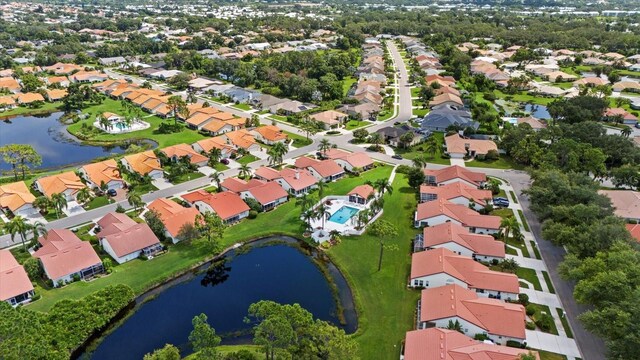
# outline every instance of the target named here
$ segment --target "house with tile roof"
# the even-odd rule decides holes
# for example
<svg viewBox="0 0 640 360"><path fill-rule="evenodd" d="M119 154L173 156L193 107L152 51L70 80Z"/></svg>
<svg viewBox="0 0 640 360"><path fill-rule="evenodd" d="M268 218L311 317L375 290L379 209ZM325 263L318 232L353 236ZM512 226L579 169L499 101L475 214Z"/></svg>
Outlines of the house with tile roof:
<svg viewBox="0 0 640 360"><path fill-rule="evenodd" d="M614 209L614 214L624 219L640 221L640 192L629 190L599 190L598 193L609 198Z"/></svg>
<svg viewBox="0 0 640 360"><path fill-rule="evenodd" d="M326 151L323 155L327 158L333 160L340 166L345 170L351 172L358 170L359 171L365 171L370 169L374 167L374 162L369 155L362 151L355 152L351 152L335 148L334 150L333 148Z"/></svg>
<svg viewBox="0 0 640 360"><path fill-rule="evenodd" d="M313 189L317 188L317 184L319 180L314 177L311 172L305 169L298 169L284 168L281 170L276 170L272 168L264 166L256 169L254 175L257 179L267 181L274 181L276 182L291 195L298 197L308 193Z"/></svg>
<svg viewBox="0 0 640 360"><path fill-rule="evenodd" d="M0 249L0 301L4 301L13 306L29 302L34 295L34 289L33 285L22 265L19 264L11 252L6 249Z"/></svg>
<svg viewBox="0 0 640 360"><path fill-rule="evenodd" d="M622 123L626 125L630 125L634 126L638 123L638 119L639 118L622 108L608 108L603 115L603 119L606 121L618 121L618 119L622 120Z"/></svg>
<svg viewBox="0 0 640 360"><path fill-rule="evenodd" d="M107 75L98 71L87 71L81 70L74 74L69 76L70 81L78 83L101 82L102 82L108 79Z"/></svg>
<svg viewBox="0 0 640 360"><path fill-rule="evenodd" d="M153 151L149 150L144 152L124 156L121 161L124 166L130 171L138 174L141 176L149 175L153 179L158 179L163 177L163 170L161 166L160 161Z"/></svg>
<svg viewBox="0 0 640 360"><path fill-rule="evenodd" d="M507 341L513 341L523 344L526 340L525 324L526 320L525 308L521 305L478 296L475 291L466 289L456 284L452 284L434 288L424 289L421 295L419 315L420 328L425 329L430 327L447 328L450 321L460 323L463 333L471 338L479 334L485 335L496 344L506 345Z"/></svg>
<svg viewBox="0 0 640 360"><path fill-rule="evenodd" d="M147 205L148 211L156 211L165 228L165 236L174 243L180 242L180 229L186 224L196 224L196 218L199 214L198 210L194 208L186 208L175 202L166 198L159 198Z"/></svg>
<svg viewBox="0 0 640 360"><path fill-rule="evenodd" d="M428 250L441 248L445 248L456 254L472 258L472 259L487 262L494 260L503 260L505 257L505 246L503 242L496 240L493 236L481 234L470 233L467 229L460 225L450 222L423 228L421 249Z"/></svg>
<svg viewBox="0 0 640 360"><path fill-rule="evenodd" d="M124 263L138 258L142 255L149 257L153 256L164 249L158 239L149 226L145 223L138 223L125 214L113 212L107 214L97 222L98 230L96 234L104 251L108 253L118 264Z"/></svg>
<svg viewBox="0 0 640 360"><path fill-rule="evenodd" d="M29 190L24 181L20 181L12 183L0 185L0 208L5 212L9 211L16 216L28 217L38 213L38 209L33 206L33 202L35 201L35 197Z"/></svg>
<svg viewBox="0 0 640 360"><path fill-rule="evenodd" d="M44 102L45 98L39 93L31 92L27 93L21 93L17 94L16 100L18 104L29 104L40 101Z"/></svg>
<svg viewBox="0 0 640 360"><path fill-rule="evenodd" d="M182 144L178 144L164 148L160 150L169 160L173 162L177 162L181 159L185 157L189 159L190 164L198 166L206 166L209 160L209 158L196 151L189 145L184 143Z"/></svg>
<svg viewBox="0 0 640 360"><path fill-rule="evenodd" d="M363 184L364 185L359 185L352 189L347 195L349 199L349 202L356 203L356 204L365 205L372 201L376 193L375 189L371 185Z"/></svg>
<svg viewBox="0 0 640 360"><path fill-rule="evenodd" d="M0 96L0 109L6 109L4 110L10 109L14 109L17 105L16 101L14 96L10 95L6 95L4 96Z"/></svg>
<svg viewBox="0 0 640 360"><path fill-rule="evenodd" d="M86 186L76 174L76 173L72 171L62 173L48 176L37 179L34 183L37 190L50 199L53 194L60 193L64 194L67 201L74 201L78 191L86 187Z"/></svg>
<svg viewBox="0 0 640 360"><path fill-rule="evenodd" d="M498 151L498 148L494 141L490 140L472 139L463 138L458 134L453 134L445 137L445 152L452 158L461 159L467 157L483 159L487 155L490 150Z"/></svg>
<svg viewBox="0 0 640 360"><path fill-rule="evenodd" d="M202 190L198 190L181 196L185 200L203 214L207 212L215 213L227 224L235 223L249 216L250 208L242 199L239 195L230 191L225 191L217 193L212 193Z"/></svg>
<svg viewBox="0 0 640 360"><path fill-rule="evenodd" d="M546 124L541 121L535 117L534 117L530 115L529 116L520 118L517 119L517 123L518 125L526 123L527 124L535 131L538 131L544 128L546 128Z"/></svg>
<svg viewBox="0 0 640 360"><path fill-rule="evenodd" d="M227 132L214 138L218 138L225 143L231 146L235 149L243 149L249 152L254 151L260 151L261 148L253 136L248 130L244 129L240 129L235 131Z"/></svg>
<svg viewBox="0 0 640 360"><path fill-rule="evenodd" d="M626 224L625 226L626 228L634 239L638 242L640 243L640 224Z"/></svg>
<svg viewBox="0 0 640 360"><path fill-rule="evenodd" d="M477 211L481 210L487 205L491 205L493 196L490 190L479 189L461 182L457 182L441 186L421 185L420 188L420 202L435 201L433 200L444 199L454 203L470 207L472 206Z"/></svg>
<svg viewBox="0 0 640 360"><path fill-rule="evenodd" d="M433 327L434 328L421 329L410 331L406 333L403 352L400 360L520 360L522 355L532 354L536 360L540 360L539 354L535 351L492 344L475 340L470 337L455 330L446 329Z"/></svg>
<svg viewBox="0 0 640 360"><path fill-rule="evenodd" d="M329 182L337 180L341 178L345 175L344 169L334 160L329 159L323 160L319 160L304 156L303 156L296 159L295 163L295 167L299 169L308 169L316 179L320 181Z"/></svg>
<svg viewBox="0 0 640 360"><path fill-rule="evenodd" d="M435 288L451 284L456 284L464 288L474 290L479 296L507 300L516 300L519 293L519 281L516 275L492 270L470 257L456 254L444 247L413 253L409 283L409 287L428 288Z"/></svg>
<svg viewBox="0 0 640 360"><path fill-rule="evenodd" d="M56 287L74 281L74 278L85 279L89 279L104 272L104 270L102 262L89 242L80 240L74 233L67 229L51 229L46 236L38 238L39 247L32 255L39 259L43 267L45 275L53 282L53 286Z"/></svg>
<svg viewBox="0 0 640 360"><path fill-rule="evenodd" d="M451 93L443 93L436 96L429 102L429 108L443 107L447 107L456 109L460 109L464 107L464 104L461 98Z"/></svg>
<svg viewBox="0 0 640 360"><path fill-rule="evenodd" d="M124 188L125 183L122 178L116 162L113 158L99 162L84 165L78 169L87 184L91 189L100 188L102 184L106 185L107 189L120 189Z"/></svg>
<svg viewBox="0 0 640 360"><path fill-rule="evenodd" d="M288 194L278 182L253 179L247 181L237 178L226 178L221 184L222 191L230 191L236 193L244 200L250 198L256 200L262 207L263 211L271 210L284 202L288 201Z"/></svg>
<svg viewBox="0 0 640 360"><path fill-rule="evenodd" d="M311 115L311 119L322 124L326 130L333 128L340 127L346 120L348 116L347 114L338 111L332 110L328 110Z"/></svg>
<svg viewBox="0 0 640 360"><path fill-rule="evenodd" d="M434 132L446 132L451 127L462 128L466 128L470 127L477 130L480 124L477 122L472 120L472 114L466 110L460 110L446 106L442 106L432 110L422 119L421 124L422 129Z"/></svg>
<svg viewBox="0 0 640 360"><path fill-rule="evenodd" d="M424 169L425 179L426 184L434 186L442 186L453 183L462 182L470 186L478 187L482 187L486 184L487 180L486 174L480 172L476 172L457 165L451 166L439 169Z"/></svg>
<svg viewBox="0 0 640 360"><path fill-rule="evenodd" d="M67 90L65 89L52 89L48 90L45 90L46 98L47 100L51 102L58 101L62 100L67 94Z"/></svg>
<svg viewBox="0 0 640 360"><path fill-rule="evenodd" d="M275 125L267 125L265 126L260 126L251 131L252 134L256 140L260 142L268 145L272 145L276 143L285 143L288 141L288 137L286 133L281 129Z"/></svg>
<svg viewBox="0 0 640 360"><path fill-rule="evenodd" d="M219 149L221 153L221 159L229 158L235 151L232 145L227 144L226 141L219 137L213 138L207 138L196 142L191 145L194 150L201 153L207 154L214 148Z"/></svg>
<svg viewBox="0 0 640 360"><path fill-rule="evenodd" d="M457 204L445 199L438 199L431 201L425 202L418 204L414 219L414 223L416 227L433 226L447 222L453 222L466 228L473 233L488 234L496 234L500 232L500 227L501 217L489 215L482 215L465 205Z"/></svg>

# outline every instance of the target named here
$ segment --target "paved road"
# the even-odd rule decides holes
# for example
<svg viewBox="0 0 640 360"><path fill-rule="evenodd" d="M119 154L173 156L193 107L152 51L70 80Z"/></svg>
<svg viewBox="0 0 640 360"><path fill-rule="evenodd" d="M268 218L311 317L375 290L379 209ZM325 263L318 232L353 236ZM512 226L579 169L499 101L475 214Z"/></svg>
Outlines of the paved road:
<svg viewBox="0 0 640 360"><path fill-rule="evenodd" d="M541 237L541 225L529 209L529 201L521 192L530 185L530 178L527 173L521 171L489 169L475 169L484 172L488 175L501 178L511 183L523 208L525 216L536 239L543 258L547 266L555 288L561 300L574 333L575 339L579 346L585 360L599 360L605 358L605 346L602 340L585 330L577 319L577 315L587 310L585 306L578 305L572 297L574 284L563 280L559 276L557 268L564 256L564 249L556 246ZM408 73L405 65L396 46L392 41L388 41L387 45L398 71L398 100L399 108L397 117L390 121L374 124L366 129L371 132L390 125L394 122L407 122L412 116L411 94L408 82ZM125 200L74 216L50 222L46 228L69 228L95 220L114 210L119 203L126 208L130 207ZM207 178L203 177L144 195L141 199L147 203L161 197L170 197L193 189L210 185L211 181ZM350 150L362 150L362 148L351 144L352 134L349 132L341 136L330 137L331 142L342 148ZM409 160L396 160L385 154L371 152L369 155L376 160L390 163L411 165ZM308 146L290 151L286 156L288 160L316 150L315 143ZM252 114L241 110L233 109L212 103L213 106L246 118ZM0 248L15 245L11 241L9 235L0 236ZM223 172L223 178L237 175L238 169L230 169ZM290 132L297 132L297 129L289 125L278 123L279 126ZM260 160L251 164L253 169L267 164L267 160ZM124 75L107 70L108 75L114 78L124 78ZM439 169L444 165L429 164L428 168ZM142 83L141 79L131 78L135 83ZM325 136L313 136L314 141ZM167 89L157 84L153 87ZM263 123L271 120L262 119Z"/></svg>

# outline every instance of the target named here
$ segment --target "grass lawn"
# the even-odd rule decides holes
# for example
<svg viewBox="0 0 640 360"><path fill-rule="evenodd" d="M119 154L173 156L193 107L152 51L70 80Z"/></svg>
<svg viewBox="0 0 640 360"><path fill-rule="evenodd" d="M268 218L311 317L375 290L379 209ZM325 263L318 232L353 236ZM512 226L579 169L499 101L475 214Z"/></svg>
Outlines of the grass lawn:
<svg viewBox="0 0 640 360"><path fill-rule="evenodd" d="M377 120L380 121L385 121L389 120L394 116L394 112L393 109L388 109L390 110L382 110L379 114Z"/></svg>
<svg viewBox="0 0 640 360"><path fill-rule="evenodd" d="M46 101L41 107L37 108L31 108L24 106L19 106L13 109L2 112L0 112L0 119L13 116L26 114L31 115L54 112L58 110L58 109L62 104L62 102L55 102L51 103Z"/></svg>
<svg viewBox="0 0 640 360"><path fill-rule="evenodd" d="M139 195L143 195L149 193L149 192L158 190L158 188L152 184L150 182L149 184L145 184L139 185L134 186L133 190L129 190Z"/></svg>
<svg viewBox="0 0 640 360"><path fill-rule="evenodd" d="M110 203L109 198L106 196L98 196L100 197L95 197L84 206L84 210L89 210L104 206Z"/></svg>
<svg viewBox="0 0 640 360"><path fill-rule="evenodd" d="M553 286L552 282L549 275L546 271L542 271L542 274L544 278L546 284L548 288L550 293L555 294L555 290Z"/></svg>
<svg viewBox="0 0 640 360"><path fill-rule="evenodd" d="M411 96L414 97L419 97L420 91L421 91L421 87L415 87L411 88Z"/></svg>
<svg viewBox="0 0 640 360"><path fill-rule="evenodd" d="M523 226L525 231L529 232L530 230L529 226L525 217L522 210L518 209L518 213L522 221Z"/></svg>
<svg viewBox="0 0 640 360"><path fill-rule="evenodd" d="M179 176L171 181L172 184L179 184L188 181L196 179L204 176L204 174L197 171L193 171Z"/></svg>
<svg viewBox="0 0 640 360"><path fill-rule="evenodd" d="M506 94L499 90L494 90L494 93L497 98L519 102L534 103L532 104L546 105L555 100L554 98L549 98L538 96L531 95L525 92L522 92L514 94Z"/></svg>
<svg viewBox="0 0 640 360"><path fill-rule="evenodd" d="M495 160L473 160L465 163L467 167L493 168L494 169L510 169L523 170L524 168L523 166L516 163L512 161L508 156L502 155L499 159Z"/></svg>
<svg viewBox="0 0 640 360"><path fill-rule="evenodd" d="M283 130L283 131L288 137L288 138L293 140L292 146L296 148L298 148L306 146L311 144L312 140L307 138L306 136L301 136L301 135L289 132Z"/></svg>
<svg viewBox="0 0 640 360"><path fill-rule="evenodd" d="M379 251L379 241L374 237L367 234L357 237L347 237L338 245L327 251L335 264L343 271L353 290L359 315L359 327L355 337L360 346L360 359L398 359L400 350L400 345L406 331L413 328L413 324L415 307L420 295L419 291L408 290L406 284L411 258L410 254L411 240L419 230L413 228L411 215L416 205L415 193L408 186L406 178L399 174L393 182L394 189L393 194L385 196L385 211L382 218L396 225L399 235L385 240L387 244L398 248L385 251L381 271L377 272L377 263Z"/></svg>
<svg viewBox="0 0 640 360"><path fill-rule="evenodd" d="M522 251L522 255L525 257L531 257L529 252L525 244L521 242L516 241L512 238L510 236L507 240L507 244L518 248Z"/></svg>
<svg viewBox="0 0 640 360"><path fill-rule="evenodd" d="M518 254L516 250L508 246L506 247L505 248L505 253L511 255L517 256Z"/></svg>
<svg viewBox="0 0 640 360"><path fill-rule="evenodd" d="M513 217L514 215L513 211L511 209L507 208L495 208L491 213L491 215L498 216L502 217L503 218Z"/></svg>
<svg viewBox="0 0 640 360"><path fill-rule="evenodd" d="M236 108L237 109L247 111L252 110L252 107L250 105L243 103L239 104L237 104L232 106L232 108Z"/></svg>
<svg viewBox="0 0 640 360"><path fill-rule="evenodd" d="M346 97L348 92L353 84L357 82L357 79L351 76L347 77L345 77L342 82L343 93L343 97L344 95Z"/></svg>
<svg viewBox="0 0 640 360"><path fill-rule="evenodd" d="M412 109L412 110L413 115L415 115L419 117L423 117L427 114L429 113L429 109L415 108L417 109Z"/></svg>
<svg viewBox="0 0 640 360"><path fill-rule="evenodd" d="M164 120L156 116L143 116L143 121L147 122L151 125L148 129L122 134L108 134L104 132L92 133L88 136L82 136L82 124L87 124L92 127L96 116L104 112L111 112L120 115L126 114L120 102L112 99L106 99L102 104L89 107L82 111L90 116L87 119L68 126L67 129L70 133L86 141L99 142L120 142L125 140L138 139L150 139L158 143L158 148L163 148L168 146L182 143L191 144L206 137L197 132L183 127L183 130L177 133L167 134L160 134L156 132L162 122L166 122L173 123L174 119L168 119Z"/></svg>
<svg viewBox="0 0 640 360"><path fill-rule="evenodd" d="M436 164L449 165L450 163L450 159L442 157L442 151L441 149L432 157L424 151L425 146L421 144L417 144L408 148L398 148L394 149L396 153L400 155L406 159L412 160L420 156L426 155L428 162ZM440 143L444 142L443 141L443 133L435 133L431 136L439 137Z"/></svg>
<svg viewBox="0 0 640 360"><path fill-rule="evenodd" d="M267 109L265 110L261 110L256 112L256 114L261 114L259 115L266 114L270 113L271 112Z"/></svg>
<svg viewBox="0 0 640 360"><path fill-rule="evenodd" d="M543 312L549 315L549 316L553 316L550 309L547 305L543 305L534 303L530 303L530 305L536 309L536 310L535 314L530 317L533 319L537 319L541 316ZM555 322L551 322L551 326L549 330L544 332L550 333L551 334L558 335L558 331Z"/></svg>
<svg viewBox="0 0 640 360"><path fill-rule="evenodd" d="M271 115L267 117L269 118L278 121L286 122L287 118L285 116L277 115L273 114L275 115Z"/></svg>
<svg viewBox="0 0 640 360"><path fill-rule="evenodd" d="M247 154L235 160L239 163L243 165L248 164L255 161L259 160L257 157L251 154Z"/></svg>
<svg viewBox="0 0 640 360"><path fill-rule="evenodd" d="M66 217L66 216L63 211L58 214L55 213L57 212L53 209L49 209L47 213L43 215L44 219L48 221L49 222L64 218Z"/></svg>
<svg viewBox="0 0 640 360"><path fill-rule="evenodd" d="M513 190L512 192L511 190L509 191L511 198L512 198L514 203L518 204L518 200L516 195Z"/></svg>
<svg viewBox="0 0 640 360"><path fill-rule="evenodd" d="M530 240L530 244L534 252L535 256L536 259L541 260L542 260L540 253L537 246L535 242Z"/></svg>
<svg viewBox="0 0 640 360"><path fill-rule="evenodd" d="M532 350L536 350L539 354L541 360L567 360L567 357L564 355L549 352L541 350L534 349Z"/></svg>
<svg viewBox="0 0 640 360"><path fill-rule="evenodd" d="M507 198L506 193L503 189L499 189L499 190L498 194L494 195L494 197L502 197Z"/></svg>
<svg viewBox="0 0 640 360"><path fill-rule="evenodd" d="M573 334L563 310L559 308L556 308L557 313L562 323L564 330L568 338L573 338Z"/></svg>
<svg viewBox="0 0 640 360"><path fill-rule="evenodd" d="M542 288L539 281L535 270L533 269L521 267L516 271L516 275L520 278L525 280L533 284L535 290L542 291Z"/></svg>
<svg viewBox="0 0 640 360"><path fill-rule="evenodd" d="M228 169L230 168L226 165L219 162L218 163L217 162L213 168L214 169L218 171L223 171Z"/></svg>
<svg viewBox="0 0 640 360"><path fill-rule="evenodd" d="M346 130L352 130L364 127L373 123L366 121L351 120L346 123Z"/></svg>

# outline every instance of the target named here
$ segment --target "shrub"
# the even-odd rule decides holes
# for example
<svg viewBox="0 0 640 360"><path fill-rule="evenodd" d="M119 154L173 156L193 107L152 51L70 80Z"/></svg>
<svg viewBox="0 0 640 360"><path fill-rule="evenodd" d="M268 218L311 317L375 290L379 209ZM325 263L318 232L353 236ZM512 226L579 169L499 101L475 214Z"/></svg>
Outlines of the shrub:
<svg viewBox="0 0 640 360"><path fill-rule="evenodd" d="M330 135L336 135L341 134L341 132L337 130L333 130L329 131L325 134Z"/></svg>
<svg viewBox="0 0 640 360"><path fill-rule="evenodd" d="M40 299L41 297L41 295L39 294L34 295L31 299L31 301L35 301Z"/></svg>
<svg viewBox="0 0 640 360"><path fill-rule="evenodd" d="M536 326L535 323L527 321L526 324L526 329L529 330L535 330Z"/></svg>
<svg viewBox="0 0 640 360"><path fill-rule="evenodd" d="M108 274L112 272L113 264L112 260L109 258L105 258L103 261L103 266L105 270L106 273Z"/></svg>
<svg viewBox="0 0 640 360"><path fill-rule="evenodd" d="M42 268L39 261L35 258L33 257L29 257L23 264L24 268L27 273L29 278L33 281L34 281L40 278L43 272Z"/></svg>
<svg viewBox="0 0 640 360"><path fill-rule="evenodd" d="M255 219L257 217L258 213L258 212L254 210L250 210L248 216L249 219Z"/></svg>
<svg viewBox="0 0 640 360"><path fill-rule="evenodd" d="M506 342L506 346L516 348L523 348L526 346L514 340L509 340Z"/></svg>
<svg viewBox="0 0 640 360"><path fill-rule="evenodd" d="M489 339L487 335L479 333L474 336L474 339L480 341L488 340Z"/></svg>
<svg viewBox="0 0 640 360"><path fill-rule="evenodd" d="M554 321L551 315L544 313L546 314L541 314L541 315L535 322L538 327L544 331L549 331L551 328Z"/></svg>
<svg viewBox="0 0 640 360"><path fill-rule="evenodd" d="M252 198L247 198L245 201L251 210L255 211L256 212L260 212L262 211L262 207L258 201Z"/></svg>
<svg viewBox="0 0 640 360"><path fill-rule="evenodd" d="M73 282L81 281L80 280L81 278L79 274L75 273L77 274L73 274L72 277Z"/></svg>
<svg viewBox="0 0 640 360"><path fill-rule="evenodd" d="M491 263L494 267L495 266L499 264L499 260L497 259L492 259Z"/></svg>
<svg viewBox="0 0 640 360"><path fill-rule="evenodd" d="M499 154L497 150L492 150L494 149L490 150L489 150L485 157L485 160L496 160L499 158Z"/></svg>
<svg viewBox="0 0 640 360"><path fill-rule="evenodd" d="M526 294L523 293L518 295L518 301L521 305L525 306L525 307L529 305L529 296Z"/></svg>
<svg viewBox="0 0 640 360"><path fill-rule="evenodd" d="M535 307L532 305L530 304L525 307L527 316L531 316L534 315L536 311Z"/></svg>
<svg viewBox="0 0 640 360"><path fill-rule="evenodd" d="M126 211L124 207L123 207L119 204L118 204L115 210L118 213L125 213Z"/></svg>

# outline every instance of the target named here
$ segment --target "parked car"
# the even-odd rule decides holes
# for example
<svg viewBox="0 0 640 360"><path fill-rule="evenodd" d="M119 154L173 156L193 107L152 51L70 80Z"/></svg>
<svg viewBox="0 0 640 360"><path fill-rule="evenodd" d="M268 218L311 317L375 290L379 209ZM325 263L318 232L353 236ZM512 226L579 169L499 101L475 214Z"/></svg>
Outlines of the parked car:
<svg viewBox="0 0 640 360"><path fill-rule="evenodd" d="M398 154L392 156L393 159L401 160L403 159L401 155L396 155Z"/></svg>
<svg viewBox="0 0 640 360"><path fill-rule="evenodd" d="M503 207L509 207L510 203L509 200L503 197L497 197L493 199L493 202L494 206Z"/></svg>
<svg viewBox="0 0 640 360"><path fill-rule="evenodd" d="M228 165L229 164L229 160L227 159L221 159L220 162L221 163L225 165Z"/></svg>
<svg viewBox="0 0 640 360"><path fill-rule="evenodd" d="M117 191L114 189L108 189L107 191L107 195L111 197L115 197L117 195Z"/></svg>

